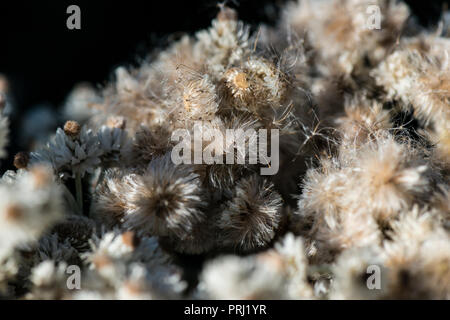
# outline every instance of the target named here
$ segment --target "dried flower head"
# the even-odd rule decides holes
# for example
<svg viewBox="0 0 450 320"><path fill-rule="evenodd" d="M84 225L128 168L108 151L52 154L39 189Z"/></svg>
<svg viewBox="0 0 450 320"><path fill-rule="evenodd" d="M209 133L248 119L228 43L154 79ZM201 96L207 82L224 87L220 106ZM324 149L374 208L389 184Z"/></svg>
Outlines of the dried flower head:
<svg viewBox="0 0 450 320"><path fill-rule="evenodd" d="M145 234L160 236L175 236L181 240L192 231L193 227L204 219L204 215L203 211L206 204L203 199L201 184L197 174L193 171L192 167L184 165L174 165L170 158L170 154L166 156L152 160L143 175L137 175L132 178L133 190L126 195L128 203L135 208L127 211L124 217L124 226Z"/></svg>
<svg viewBox="0 0 450 320"><path fill-rule="evenodd" d="M63 262L59 263L51 260L46 260L41 263L32 269L32 272L30 278L33 288L31 292L27 296L28 299L40 299L44 300L67 299L70 295L70 291L67 287L67 279L70 275L66 273L67 268L67 264Z"/></svg>
<svg viewBox="0 0 450 320"><path fill-rule="evenodd" d="M31 153L31 163L36 163L45 162L50 163L58 174L64 177L68 175L73 177L77 174L84 176L85 172L93 173L94 169L100 162L100 156L104 153L100 147L100 143L97 136L93 134L92 130L83 126L79 132L77 128L78 124L72 124L66 127L69 135L59 127L54 138L44 149Z"/></svg>
<svg viewBox="0 0 450 320"><path fill-rule="evenodd" d="M208 75L205 75L199 79L189 80L184 86L183 95L182 99L184 108L180 110L180 117L184 122L186 119L193 120L211 120L214 116L218 109L218 99L215 86L211 81Z"/></svg>
<svg viewBox="0 0 450 320"><path fill-rule="evenodd" d="M384 248L385 258L385 264L390 270L391 277L388 286L387 297L398 299L448 299L450 295L449 279L450 275L450 256L449 235L437 222L433 213L415 207L411 210L404 212L396 222L392 224L391 240L386 242Z"/></svg>
<svg viewBox="0 0 450 320"><path fill-rule="evenodd" d="M102 126L97 133L98 138L100 146L99 147L102 152L101 160L102 160L104 166L114 165L118 165L120 161L127 157L127 154L130 150L130 141L128 137L127 133L124 129L125 123L123 119L115 119L112 126Z"/></svg>
<svg viewBox="0 0 450 320"><path fill-rule="evenodd" d="M62 195L61 190L57 184L53 180L52 174L47 167L39 167L17 174L11 182L3 181L0 185L0 244L0 249L11 247L23 242L37 240L40 235L62 217Z"/></svg>
<svg viewBox="0 0 450 320"><path fill-rule="evenodd" d="M135 174L121 171L120 169L115 168L113 169L107 169L104 173L103 179L96 187L93 196L90 214L93 219L108 229L121 224L124 220L124 216L127 210L136 208L129 202L128 197L134 190L134 184Z"/></svg>
<svg viewBox="0 0 450 320"><path fill-rule="evenodd" d="M402 30L409 13L408 7L403 3L380 0L375 1L357 0L310 1L308 0L289 5L285 13L285 25L298 35L307 32L307 39L318 52L319 58L324 65L330 64L335 72L344 73L361 72L365 67L365 61L374 67L388 52ZM376 5L381 16L379 30L372 30L367 23L369 18L365 11L372 5Z"/></svg>
<svg viewBox="0 0 450 320"><path fill-rule="evenodd" d="M265 299L281 299L287 297L285 290L285 283L286 279L279 273L274 270L271 264L263 263L254 256L245 258L241 258L236 256L225 256L212 261L206 265L201 275L200 294L203 297L215 299L224 299L237 298L242 300Z"/></svg>
<svg viewBox="0 0 450 320"><path fill-rule="evenodd" d="M68 136L72 138L77 138L80 133L81 128L79 124L75 121L67 121L64 126L64 133Z"/></svg>
<svg viewBox="0 0 450 320"><path fill-rule="evenodd" d="M399 212L403 209L407 209L414 203L423 203L428 196L432 182L432 176L429 175L430 169L426 164L418 151L407 142L403 144L398 143L390 138L377 140L375 147L369 144L361 150L361 157L359 166L360 174L360 187L364 189L366 204L374 213L379 218L383 220Z"/></svg>
<svg viewBox="0 0 450 320"><path fill-rule="evenodd" d="M388 270L383 266L383 262L380 251L377 247L364 247L356 249L348 250L340 255L337 262L333 266L332 270L334 275L334 280L332 285L331 294L331 299L377 299L382 298L386 291L388 274ZM379 280L380 281L378 290L374 290L369 287L367 283L371 283L369 277L373 274L374 270L382 275Z"/></svg>
<svg viewBox="0 0 450 320"><path fill-rule="evenodd" d="M239 180L236 186L231 200L227 202L218 219L217 225L221 232L220 243L221 246L235 249L239 251L247 252L252 251L266 247L274 237L277 229L282 218L281 214L282 198L273 189L273 184L255 175Z"/></svg>
<svg viewBox="0 0 450 320"><path fill-rule="evenodd" d="M149 128L145 126L141 126L136 133L133 143L132 149L132 153L133 157L137 163L142 163L142 165L147 165L153 158L160 157L166 154L169 150L171 146L171 131L165 126L161 126L160 125Z"/></svg>
<svg viewBox="0 0 450 320"><path fill-rule="evenodd" d="M355 97L351 99L347 99L344 105L345 111L345 115L336 119L339 132L344 140L341 145L343 147L362 144L375 137L381 134L384 134L384 130L387 130L393 127L390 117L390 112L387 110L383 110L382 104L376 101L371 101L364 97Z"/></svg>

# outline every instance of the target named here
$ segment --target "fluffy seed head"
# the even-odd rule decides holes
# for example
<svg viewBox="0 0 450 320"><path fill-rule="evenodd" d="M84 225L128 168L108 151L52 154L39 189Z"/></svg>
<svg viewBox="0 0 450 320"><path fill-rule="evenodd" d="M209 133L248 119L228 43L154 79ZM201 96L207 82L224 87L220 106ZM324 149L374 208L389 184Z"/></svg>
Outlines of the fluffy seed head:
<svg viewBox="0 0 450 320"><path fill-rule="evenodd" d="M127 195L127 199L135 209L127 211L125 218L125 226L139 232L160 236L175 236L182 239L188 235L192 230L195 224L201 222L204 218L203 210L205 206L201 184L197 174L194 173L192 167L181 165L174 165L170 158L170 154L166 156L152 160L143 175L135 176L133 182L134 190Z"/></svg>
<svg viewBox="0 0 450 320"><path fill-rule="evenodd" d="M349 144L360 144L368 141L369 138L380 133L380 131L392 128L392 124L390 120L389 112L387 110L383 110L382 104L376 101L371 101L363 97L356 97L346 101L344 106L345 110L345 116L341 117L336 120L338 127L343 139L342 146L345 147Z"/></svg>
<svg viewBox="0 0 450 320"><path fill-rule="evenodd" d="M133 191L134 185L134 179L135 175L132 173L125 173L118 169L114 168L105 171L103 180L95 189L93 196L90 214L92 218L103 225L107 228L111 228L116 225L120 225L123 221L126 210L133 209L127 198L128 194Z"/></svg>
<svg viewBox="0 0 450 320"><path fill-rule="evenodd" d="M243 71L236 68L230 68L225 74L225 79L227 86L234 97L240 99L244 99L245 95L249 93L250 89L250 85L248 79L248 75Z"/></svg>
<svg viewBox="0 0 450 320"><path fill-rule="evenodd" d="M285 289L285 284L286 280L281 273L275 271L272 264L263 262L256 256L252 256L243 258L236 256L224 256L208 263L205 267L200 277L201 282L200 286L202 289L205 298L216 299L229 299L233 297L246 300L259 299L275 299L286 298L288 295Z"/></svg>
<svg viewBox="0 0 450 320"><path fill-rule="evenodd" d="M183 95L184 112L181 113L192 120L209 120L213 118L218 108L216 89L207 74L200 79L189 81L184 88Z"/></svg>
<svg viewBox="0 0 450 320"><path fill-rule="evenodd" d="M268 245L275 235L281 220L281 211L282 201L281 197L273 188L273 184L255 175L253 175L248 178L244 178L238 182L235 188L232 199L225 205L218 221L218 225L223 235L221 241L223 246L232 248L246 252L262 248Z"/></svg>
<svg viewBox="0 0 450 320"><path fill-rule="evenodd" d="M133 156L137 161L135 162L146 165L154 158L162 156L167 153L171 145L170 136L171 133L166 126L161 126L153 126L150 128L143 126L140 127L136 133L135 138L133 142L132 151Z"/></svg>
<svg viewBox="0 0 450 320"><path fill-rule="evenodd" d="M370 144L361 150L360 166L360 187L364 189L366 204L372 210L375 215L383 220L396 214L403 209L408 208L414 203L420 203L427 198L427 194L430 189L431 180L428 174L430 169L414 148L407 144L400 144L389 138L378 140L375 147Z"/></svg>

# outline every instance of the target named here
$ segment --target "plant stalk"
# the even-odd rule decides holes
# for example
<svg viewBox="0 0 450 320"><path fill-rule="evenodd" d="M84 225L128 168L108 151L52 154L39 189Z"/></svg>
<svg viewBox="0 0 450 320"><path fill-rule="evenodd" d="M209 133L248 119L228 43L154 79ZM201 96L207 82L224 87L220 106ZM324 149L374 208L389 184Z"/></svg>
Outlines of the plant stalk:
<svg viewBox="0 0 450 320"><path fill-rule="evenodd" d="M83 199L82 188L82 184L81 175L78 173L76 173L75 178L76 196L77 203L80 210L80 213L83 214Z"/></svg>

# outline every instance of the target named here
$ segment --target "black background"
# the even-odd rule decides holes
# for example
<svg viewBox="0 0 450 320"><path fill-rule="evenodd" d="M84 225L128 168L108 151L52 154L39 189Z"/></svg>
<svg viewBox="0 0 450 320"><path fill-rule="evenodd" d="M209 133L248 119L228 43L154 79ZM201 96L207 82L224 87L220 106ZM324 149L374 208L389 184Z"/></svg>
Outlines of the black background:
<svg viewBox="0 0 450 320"><path fill-rule="evenodd" d="M10 81L16 111L11 120L12 140L9 147L9 154L13 155L22 148L15 139L15 131L21 116L29 108L39 103L47 103L56 108L60 105L73 86L80 81L87 81L100 86L108 81L114 68L119 65L135 65L155 48L164 47L173 37L183 32L191 33L208 26L218 10L216 0L191 1L145 1L129 0L117 2L102 0L81 1L49 0L32 1L16 0L0 0L0 72L6 75ZM254 26L260 22L272 22L276 20L279 8L286 0L236 0L228 1L228 5L237 9L241 19ZM406 1L424 26L435 24L440 14L443 3L448 0L420 1ZM67 30L66 25L67 14L66 9L71 3L81 7L81 30ZM12 160L10 156L2 165L10 169Z"/></svg>

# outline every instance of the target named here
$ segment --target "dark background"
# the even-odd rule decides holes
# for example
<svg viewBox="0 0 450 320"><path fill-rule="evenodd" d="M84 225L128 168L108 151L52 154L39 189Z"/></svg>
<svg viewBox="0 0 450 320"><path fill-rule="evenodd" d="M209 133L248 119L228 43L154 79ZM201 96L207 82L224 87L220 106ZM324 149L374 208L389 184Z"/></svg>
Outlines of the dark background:
<svg viewBox="0 0 450 320"><path fill-rule="evenodd" d="M155 48L162 48L170 41L173 34L190 33L209 26L212 18L217 14L217 0L190 1L144 1L130 0L117 2L102 0L81 1L49 0L32 1L16 0L0 0L0 73L5 74L10 81L12 98L15 103L15 112L11 117L11 142L9 148L10 158L2 162L3 169L11 168L12 156L23 148L15 138L21 117L30 107L40 103L46 103L55 108L59 106L75 84L81 81L87 81L100 86L108 81L114 68L119 65L135 65ZM260 22L270 23L276 20L280 7L286 0L236 0L228 1L228 5L237 9L240 19L254 26ZM408 0L408 3L422 25L434 25L440 15L443 4L449 0L419 1ZM67 30L66 25L67 14L65 9L72 4L77 4L81 9L81 30Z"/></svg>

